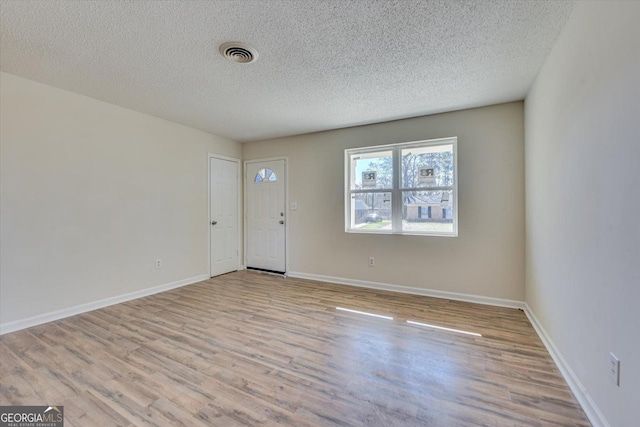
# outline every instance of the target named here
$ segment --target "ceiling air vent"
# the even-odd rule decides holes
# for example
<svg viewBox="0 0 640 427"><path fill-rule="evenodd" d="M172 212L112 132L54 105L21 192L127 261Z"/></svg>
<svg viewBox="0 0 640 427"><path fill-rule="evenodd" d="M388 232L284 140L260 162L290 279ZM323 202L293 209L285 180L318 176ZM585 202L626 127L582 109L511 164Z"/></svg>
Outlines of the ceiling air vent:
<svg viewBox="0 0 640 427"><path fill-rule="evenodd" d="M240 63L249 63L253 62L257 59L258 55L257 51L249 46L245 44L238 42L229 42L221 45L219 49L220 52L224 57L233 62Z"/></svg>

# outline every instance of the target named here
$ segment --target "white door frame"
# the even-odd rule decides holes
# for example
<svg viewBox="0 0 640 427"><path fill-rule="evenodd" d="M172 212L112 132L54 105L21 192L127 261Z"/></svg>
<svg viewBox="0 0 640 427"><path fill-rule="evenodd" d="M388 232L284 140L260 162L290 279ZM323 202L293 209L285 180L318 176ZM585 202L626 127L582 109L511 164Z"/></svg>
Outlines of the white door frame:
<svg viewBox="0 0 640 427"><path fill-rule="evenodd" d="M212 220L211 215L211 158L222 160L235 162L237 165L238 174L237 179L237 188L240 190L242 182L242 171L240 167L241 159L221 155L209 152L207 156L208 182L207 186L208 192L207 198L208 202L207 208L208 212L208 220L207 224L208 228L208 247L207 251L208 255L208 274L211 278L211 271L212 267L211 262L211 224ZM238 202L237 213L238 211L238 251L242 246L242 233L240 233L240 224L242 224L242 198L239 194L237 198ZM238 270L243 270L242 260L243 258L238 253Z"/></svg>
<svg viewBox="0 0 640 427"><path fill-rule="evenodd" d="M243 253L243 263L246 268L247 262L247 250L248 242L247 233L248 229L247 214L247 185L249 181L246 175L247 168L247 164L274 161L284 161L285 177L284 185L285 191L284 197L285 226L285 278L290 270L289 259L289 217L290 213L289 204L289 187L288 183L289 173L289 164L287 155L282 157L274 157L246 160L244 162L243 174L244 176L243 196L244 208L243 234L244 238Z"/></svg>

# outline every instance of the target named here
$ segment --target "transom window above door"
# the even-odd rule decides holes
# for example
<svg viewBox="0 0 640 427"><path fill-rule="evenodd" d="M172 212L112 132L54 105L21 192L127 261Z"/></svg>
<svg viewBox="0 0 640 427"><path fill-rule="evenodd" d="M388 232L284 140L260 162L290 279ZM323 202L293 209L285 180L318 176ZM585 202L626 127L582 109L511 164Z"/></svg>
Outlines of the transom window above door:
<svg viewBox="0 0 640 427"><path fill-rule="evenodd" d="M255 184L256 183L267 182L275 182L277 181L277 177L273 170L269 168L263 168L258 171L254 179Z"/></svg>

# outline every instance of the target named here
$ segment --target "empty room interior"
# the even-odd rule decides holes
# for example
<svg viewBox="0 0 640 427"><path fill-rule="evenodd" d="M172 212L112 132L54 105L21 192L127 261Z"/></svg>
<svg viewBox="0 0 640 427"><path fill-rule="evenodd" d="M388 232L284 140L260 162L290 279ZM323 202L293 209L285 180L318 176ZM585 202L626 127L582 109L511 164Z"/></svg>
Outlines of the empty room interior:
<svg viewBox="0 0 640 427"><path fill-rule="evenodd" d="M381 0L73 1L0 0L0 408L3 426L35 416L58 417L67 426L271 426L576 426L637 427L640 417L640 1Z"/></svg>

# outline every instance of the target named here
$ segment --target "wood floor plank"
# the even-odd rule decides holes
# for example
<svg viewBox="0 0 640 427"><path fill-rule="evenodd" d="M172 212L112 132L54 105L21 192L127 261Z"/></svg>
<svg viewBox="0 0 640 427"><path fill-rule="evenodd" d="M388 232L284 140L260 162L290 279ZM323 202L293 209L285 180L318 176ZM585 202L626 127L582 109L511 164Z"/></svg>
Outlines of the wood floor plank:
<svg viewBox="0 0 640 427"><path fill-rule="evenodd" d="M63 404L68 425L132 426L137 425L297 426L590 426L589 422L523 312L519 310L280 277L243 271L9 334L0 337L0 404L30 405ZM481 334L475 336L406 323L410 321ZM335 309L339 307L392 317L385 319Z"/></svg>

